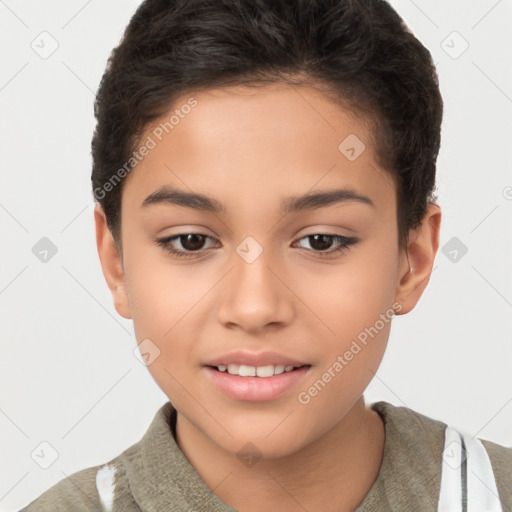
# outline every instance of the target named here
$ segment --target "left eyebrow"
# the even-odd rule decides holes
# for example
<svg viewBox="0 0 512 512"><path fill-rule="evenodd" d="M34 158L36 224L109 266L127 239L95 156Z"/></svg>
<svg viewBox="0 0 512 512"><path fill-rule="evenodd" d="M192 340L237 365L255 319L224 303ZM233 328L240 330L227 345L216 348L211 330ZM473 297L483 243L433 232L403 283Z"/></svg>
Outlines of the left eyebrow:
<svg viewBox="0 0 512 512"><path fill-rule="evenodd" d="M350 189L330 189L332 190L318 191L299 196L293 196L284 199L281 204L281 212L286 214L325 207L338 203L351 202L355 201L375 208L375 205L369 197L359 194ZM145 198L142 204L143 208L153 205L160 204L176 205L204 211L209 211L213 213L226 212L226 206L218 200L199 193L185 191L167 185L160 188Z"/></svg>
<svg viewBox="0 0 512 512"><path fill-rule="evenodd" d="M369 197L359 194L350 189L330 189L332 190L319 191L300 196L290 197L284 200L282 204L281 211L285 213L299 212L299 211L316 209L329 206L333 204L356 201L370 206L375 208L375 205Z"/></svg>

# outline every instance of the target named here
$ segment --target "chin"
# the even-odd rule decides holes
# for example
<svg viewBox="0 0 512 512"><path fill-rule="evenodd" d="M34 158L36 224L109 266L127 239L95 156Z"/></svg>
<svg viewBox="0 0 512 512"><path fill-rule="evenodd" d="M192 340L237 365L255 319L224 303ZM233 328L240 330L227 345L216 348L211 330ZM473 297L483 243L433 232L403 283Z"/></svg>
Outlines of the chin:
<svg viewBox="0 0 512 512"><path fill-rule="evenodd" d="M250 466L260 461L280 459L292 455L300 450L302 446L298 440L285 435L283 436L276 436L275 439L261 438L250 438L250 436L243 438L237 438L231 441L228 445L222 447L227 451L231 453L235 456L245 465Z"/></svg>
<svg viewBox="0 0 512 512"><path fill-rule="evenodd" d="M254 452L254 456L263 459L275 459L285 457L299 451L310 442L306 436L304 429L289 424L285 426L286 420L281 424L278 423L283 420L282 416L279 421L273 423L273 427L269 428L268 423L248 422L244 424L240 422L235 425L226 425L226 428L233 437L229 437L224 434L217 442L223 449L239 457L247 451Z"/></svg>

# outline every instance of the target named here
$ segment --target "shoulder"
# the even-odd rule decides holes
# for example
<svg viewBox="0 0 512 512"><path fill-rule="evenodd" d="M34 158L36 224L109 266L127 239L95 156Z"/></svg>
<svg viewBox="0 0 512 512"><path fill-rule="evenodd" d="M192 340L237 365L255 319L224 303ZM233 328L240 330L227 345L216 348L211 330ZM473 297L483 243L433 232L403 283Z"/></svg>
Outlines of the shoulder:
<svg viewBox="0 0 512 512"><path fill-rule="evenodd" d="M401 445L409 448L415 452L426 455L426 453L435 454L436 459L440 452L438 449L444 445L445 430L447 426L445 423L422 414L406 407L396 406L386 402L381 401L372 404L370 407L380 415L386 427L386 432L393 435L394 440L399 440Z"/></svg>
<svg viewBox="0 0 512 512"><path fill-rule="evenodd" d="M481 440L481 441L485 448L489 457L494 474L499 495L505 510L512 510L512 448L503 446L487 440Z"/></svg>
<svg viewBox="0 0 512 512"><path fill-rule="evenodd" d="M136 451L137 443L105 464L90 467L76 472L60 481L26 506L20 512L82 512L121 510L139 511L140 509L135 501L131 492L123 461L125 456Z"/></svg>
<svg viewBox="0 0 512 512"><path fill-rule="evenodd" d="M429 494L433 496L438 495L439 490L445 445L446 423L431 418L406 407L395 406L386 402L375 402L370 407L381 416L386 426L386 433L390 435L389 443L387 447L393 454L392 459L396 462L394 470L407 461L408 471L414 469L430 488ZM483 439L477 439L484 447L492 467L500 500L505 510L512 510L512 449ZM413 486L418 488L420 483L416 481ZM406 478L415 478L411 476Z"/></svg>
<svg viewBox="0 0 512 512"><path fill-rule="evenodd" d="M80 470L61 480L23 508L20 512L57 512L108 511L112 510L133 511L140 510L133 492L138 489L139 498L146 499L146 480L140 476L160 456L160 449L172 443L172 435L169 429L169 420L174 410L171 404L167 402L156 413L149 427L141 439L118 455L105 463ZM170 458L163 458L165 464Z"/></svg>
<svg viewBox="0 0 512 512"><path fill-rule="evenodd" d="M444 444L445 424L405 407L395 406L386 402L376 402L371 405L371 409L378 413L384 422L386 435L383 460L379 476L380 484L383 490L379 499L385 499L389 505L387 510L436 510L441 481L440 466Z"/></svg>
<svg viewBox="0 0 512 512"><path fill-rule="evenodd" d="M20 512L63 512L72 510L77 512L86 511L100 511L104 510L102 506L96 485L96 475L103 466L94 466L79 471L61 480L23 508Z"/></svg>
<svg viewBox="0 0 512 512"><path fill-rule="evenodd" d="M486 449L496 474L500 474L507 475L510 480L509 484L512 484L512 447L506 447L487 440L482 439L481 441Z"/></svg>

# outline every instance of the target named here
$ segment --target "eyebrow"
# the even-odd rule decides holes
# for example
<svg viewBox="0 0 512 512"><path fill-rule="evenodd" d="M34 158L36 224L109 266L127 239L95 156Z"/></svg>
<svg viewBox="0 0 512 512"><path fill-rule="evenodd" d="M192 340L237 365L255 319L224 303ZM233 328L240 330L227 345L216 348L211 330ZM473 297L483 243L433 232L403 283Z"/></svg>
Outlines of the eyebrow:
<svg viewBox="0 0 512 512"><path fill-rule="evenodd" d="M356 202L369 205L375 209L375 205L369 197L359 194L350 189L329 189L331 190L318 191L299 196L288 197L283 200L281 204L281 212L284 214L316 209L339 203ZM208 211L214 213L226 212L227 210L224 204L215 199L199 193L189 192L165 185L146 197L141 206L143 209L152 205L166 204L169 205L177 205L203 211Z"/></svg>

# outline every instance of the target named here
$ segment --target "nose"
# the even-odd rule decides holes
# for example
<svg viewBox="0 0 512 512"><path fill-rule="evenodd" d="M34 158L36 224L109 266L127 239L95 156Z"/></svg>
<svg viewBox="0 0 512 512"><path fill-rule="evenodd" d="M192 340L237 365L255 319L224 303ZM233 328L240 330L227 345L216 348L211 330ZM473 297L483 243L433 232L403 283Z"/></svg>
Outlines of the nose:
<svg viewBox="0 0 512 512"><path fill-rule="evenodd" d="M236 253L232 257L232 269L222 281L219 293L218 319L227 328L238 328L249 333L256 334L268 329L282 327L289 324L292 320L294 313L293 294L285 284L286 280L280 274L278 267L264 250L254 261L248 262Z"/></svg>

